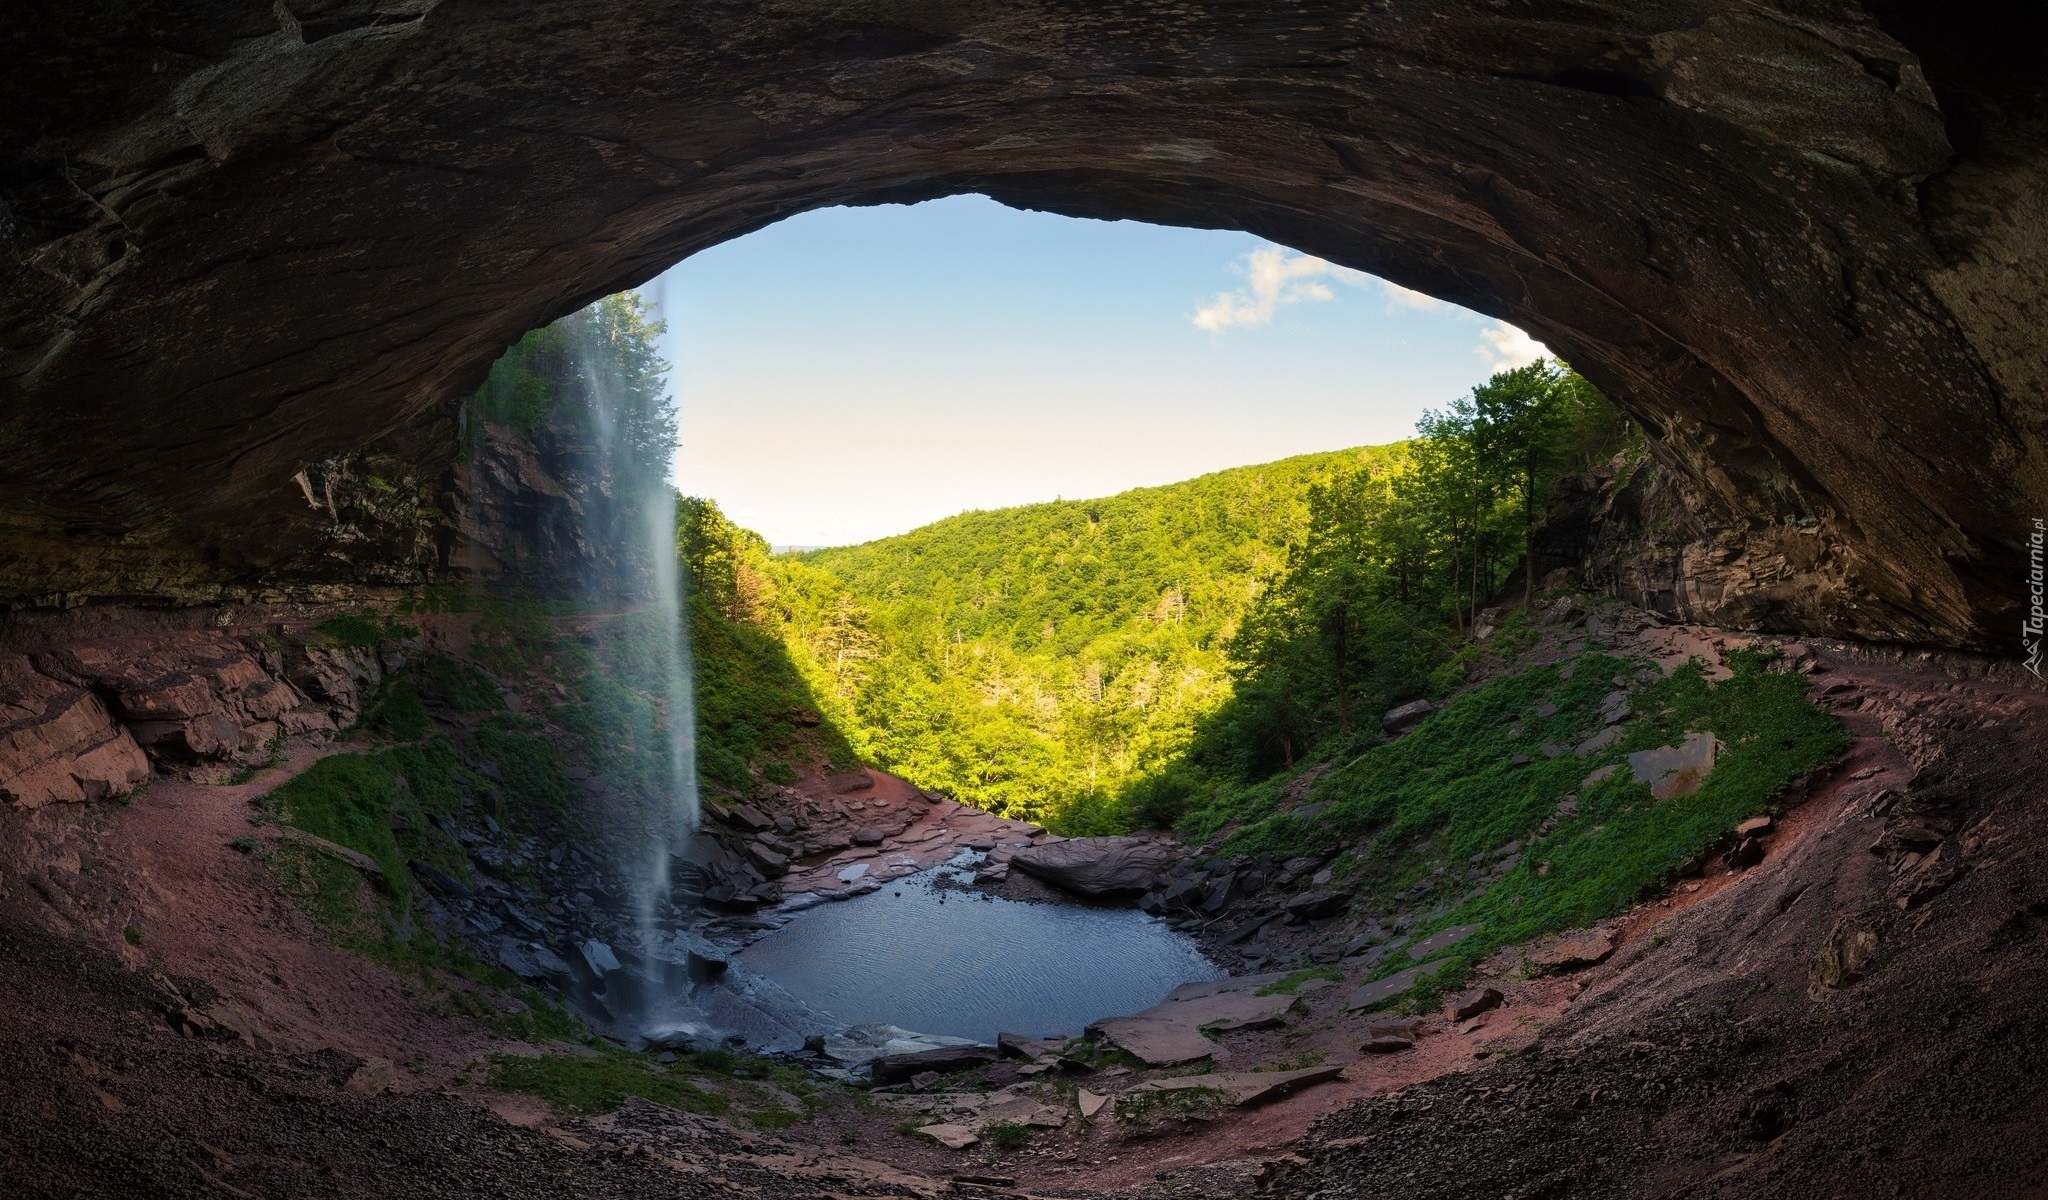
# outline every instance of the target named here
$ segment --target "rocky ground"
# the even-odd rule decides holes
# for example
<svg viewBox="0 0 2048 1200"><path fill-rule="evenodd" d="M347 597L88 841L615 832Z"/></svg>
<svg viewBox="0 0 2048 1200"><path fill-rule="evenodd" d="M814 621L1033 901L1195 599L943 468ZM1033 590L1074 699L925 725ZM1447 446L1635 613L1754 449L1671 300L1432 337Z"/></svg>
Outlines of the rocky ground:
<svg viewBox="0 0 2048 1200"><path fill-rule="evenodd" d="M1014 1042L993 1062L892 1064L882 1090L821 1089L799 1124L771 1133L634 1100L610 1115L572 1118L480 1086L480 1062L525 1047L448 1005L447 993L327 946L236 841L250 832L248 799L324 752L309 735L248 777L157 778L127 805L50 804L8 812L0 887L0 1070L10 1095L0 1168L23 1195L931 1195L942 1189L1058 1195L1692 1195L2048 1195L2031 1155L2048 1117L2034 1046L2045 1032L2035 999L2048 971L2048 832L2034 795L2048 700L1972 666L1811 643L1790 654L1856 736L1851 751L1756 843L1759 861L1734 855L1588 934L1495 955L1449 1009L1395 1020L1359 1001L1379 940L1403 916L1328 905L1318 862L1234 862L1139 838L1081 888L1156 899L1199 875L1167 912L1244 974L1093 1029L1092 1044ZM1040 830L961 809L880 773L816 777L711 812L730 878L809 904L973 850L984 858L978 885L1015 898L1072 902L1046 883L1068 845ZM1580 618L1550 623L1527 654L1569 653L1589 639L1656 662L1715 655L1743 639L1701 630ZM741 941L787 915L733 902L722 934ZM493 917L513 896L467 910ZM1305 966L1338 978L1285 978Z"/></svg>

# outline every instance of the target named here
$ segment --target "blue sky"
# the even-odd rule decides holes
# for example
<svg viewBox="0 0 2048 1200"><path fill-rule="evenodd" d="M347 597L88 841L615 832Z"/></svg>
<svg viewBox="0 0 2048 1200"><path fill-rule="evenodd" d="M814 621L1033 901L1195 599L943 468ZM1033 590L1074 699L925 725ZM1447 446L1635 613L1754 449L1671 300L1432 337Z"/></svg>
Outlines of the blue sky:
<svg viewBox="0 0 2048 1200"><path fill-rule="evenodd" d="M813 211L691 257L642 291L662 307L683 425L675 481L687 493L713 497L733 518L781 545L836 545L892 534L968 509L1102 495L1294 454L1404 439L1425 407L1440 407L1504 365L1518 365L1539 351L1519 330L1241 234L1082 220L1018 211L972 195L916 205Z"/></svg>

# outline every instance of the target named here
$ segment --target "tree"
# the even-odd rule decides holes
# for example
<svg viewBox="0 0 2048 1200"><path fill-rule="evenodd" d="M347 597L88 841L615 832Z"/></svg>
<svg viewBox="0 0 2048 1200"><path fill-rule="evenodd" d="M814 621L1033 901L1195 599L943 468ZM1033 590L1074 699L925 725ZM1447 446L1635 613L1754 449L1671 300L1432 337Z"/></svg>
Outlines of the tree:
<svg viewBox="0 0 2048 1200"><path fill-rule="evenodd" d="M1521 511L1520 528L1525 575L1525 597L1534 595L1533 533L1541 522L1540 503L1568 448L1564 438L1578 393L1579 377L1562 366L1540 358L1530 365L1497 374L1472 391L1470 434L1481 474L1515 494Z"/></svg>

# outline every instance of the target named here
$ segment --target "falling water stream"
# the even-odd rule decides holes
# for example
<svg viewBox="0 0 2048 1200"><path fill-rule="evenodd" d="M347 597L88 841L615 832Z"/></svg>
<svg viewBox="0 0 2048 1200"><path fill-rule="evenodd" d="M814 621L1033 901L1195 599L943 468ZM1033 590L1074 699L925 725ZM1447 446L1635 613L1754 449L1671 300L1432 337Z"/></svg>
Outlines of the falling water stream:
<svg viewBox="0 0 2048 1200"><path fill-rule="evenodd" d="M641 568L611 571L595 568L585 594L611 612L636 607L650 619L653 663L636 664L637 673L657 678L666 734L666 769L659 795L651 797L621 865L631 889L644 991L639 1004L642 1022L670 999L658 948L674 932L663 927L660 910L671 889L670 864L698 827L700 812L696 766L693 661L689 639L686 584L677 556L676 493L664 470L647 469L626 441L637 433L622 412L618 383L595 365L599 357L580 338L570 340L577 367L589 395L598 461L606 466L600 491L606 512L585 514L601 527L590 532L623 541L621 561ZM583 339L603 333L603 324L582 327Z"/></svg>

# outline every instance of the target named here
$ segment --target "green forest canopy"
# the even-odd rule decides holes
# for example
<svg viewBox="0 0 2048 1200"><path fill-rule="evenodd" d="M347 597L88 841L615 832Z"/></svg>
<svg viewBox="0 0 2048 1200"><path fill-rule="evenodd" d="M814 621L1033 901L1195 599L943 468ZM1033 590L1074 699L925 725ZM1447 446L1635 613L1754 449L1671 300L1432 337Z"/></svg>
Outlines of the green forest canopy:
<svg viewBox="0 0 2048 1200"><path fill-rule="evenodd" d="M1613 454L1625 429L1607 401L1561 364L1543 362L1499 375L1425 422L1412 442L1292 458L1102 498L970 513L860 546L773 557L760 537L731 525L708 501L685 501L686 560L709 606L730 622L772 632L855 753L919 784L1008 815L1048 821L1070 832L1100 832L1173 819L1204 781L1246 781L1288 767L1321 739L1377 735L1376 714L1397 700L1446 690L1461 674L1453 658L1458 632L1509 577L1557 476Z"/></svg>

